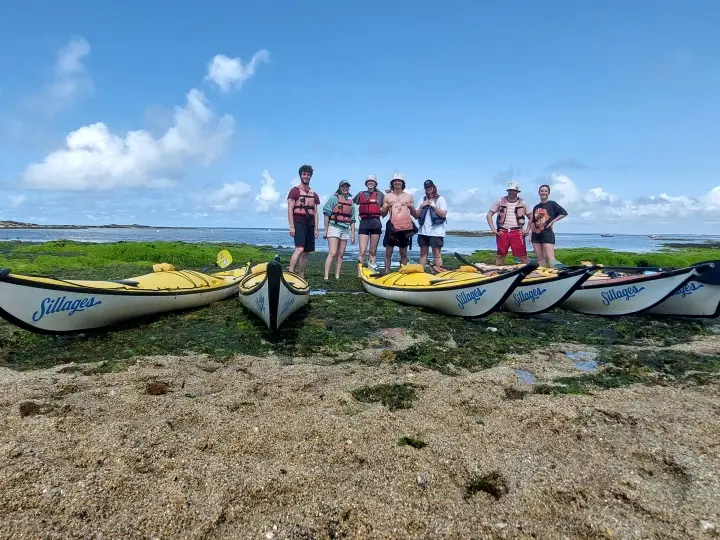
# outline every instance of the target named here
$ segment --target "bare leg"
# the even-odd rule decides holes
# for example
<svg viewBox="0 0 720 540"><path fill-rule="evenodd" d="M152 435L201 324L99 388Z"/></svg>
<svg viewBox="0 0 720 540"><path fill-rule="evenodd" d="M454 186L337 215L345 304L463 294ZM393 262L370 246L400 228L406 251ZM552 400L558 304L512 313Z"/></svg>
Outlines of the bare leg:
<svg viewBox="0 0 720 540"><path fill-rule="evenodd" d="M363 234L358 234L358 241L359 249L358 260L361 265L364 263L366 251L368 243L370 236Z"/></svg>
<svg viewBox="0 0 720 540"><path fill-rule="evenodd" d="M443 263L442 259L441 248L434 247L432 248L433 256L433 262L436 267L442 267L442 263Z"/></svg>
<svg viewBox="0 0 720 540"><path fill-rule="evenodd" d="M304 278L305 274L305 270L307 266L308 262L308 258L309 254L305 252L303 252L300 256L298 262L298 272L297 272L300 276Z"/></svg>
<svg viewBox="0 0 720 540"><path fill-rule="evenodd" d="M337 251L335 258L335 276L339 281L343 259L345 253L347 242L347 240L339 240L338 244Z"/></svg>
<svg viewBox="0 0 720 540"><path fill-rule="evenodd" d="M544 244L543 247L547 261L548 261L548 266L552 266L553 261L555 261L554 244Z"/></svg>
<svg viewBox="0 0 720 540"><path fill-rule="evenodd" d="M405 248L399 248L401 263L401 265L406 265L408 257L407 258L408 251L408 247L403 247Z"/></svg>
<svg viewBox="0 0 720 540"><path fill-rule="evenodd" d="M540 243L532 243L533 249L537 258L539 267L546 265L546 261L547 255L546 255L543 247L544 245Z"/></svg>
<svg viewBox="0 0 720 540"><path fill-rule="evenodd" d="M377 249L378 243L379 245L380 235L378 234L370 235L370 241L369 254L370 262L374 264L376 263Z"/></svg>
<svg viewBox="0 0 720 540"><path fill-rule="evenodd" d="M426 263L428 254L429 248L428 246L420 246L420 251L419 264L424 268Z"/></svg>
<svg viewBox="0 0 720 540"><path fill-rule="evenodd" d="M337 252L339 239L334 237L327 237L328 245L328 255L327 255L324 267L324 279L328 281L332 262L335 258Z"/></svg>
<svg viewBox="0 0 720 540"><path fill-rule="evenodd" d="M385 272L386 274L390 272L390 265L394 247L388 246L385 249Z"/></svg>
<svg viewBox="0 0 720 540"><path fill-rule="evenodd" d="M300 258L304 251L304 247L296 247L291 257L289 265L289 272L295 272L296 267L298 264Z"/></svg>

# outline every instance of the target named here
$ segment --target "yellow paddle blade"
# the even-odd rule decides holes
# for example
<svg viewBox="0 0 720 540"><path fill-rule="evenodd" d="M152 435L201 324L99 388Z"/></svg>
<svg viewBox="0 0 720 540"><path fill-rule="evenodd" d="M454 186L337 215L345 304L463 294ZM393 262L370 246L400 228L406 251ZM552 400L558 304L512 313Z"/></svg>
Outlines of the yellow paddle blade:
<svg viewBox="0 0 720 540"><path fill-rule="evenodd" d="M216 260L217 265L221 268L225 268L231 264L233 259L229 251L225 250L221 250L217 255Z"/></svg>

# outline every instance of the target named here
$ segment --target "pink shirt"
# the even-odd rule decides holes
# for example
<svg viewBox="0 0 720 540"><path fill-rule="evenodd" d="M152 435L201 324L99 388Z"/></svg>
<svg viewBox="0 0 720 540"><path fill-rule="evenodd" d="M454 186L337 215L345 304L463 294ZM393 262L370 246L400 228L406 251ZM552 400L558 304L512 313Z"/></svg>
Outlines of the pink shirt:
<svg viewBox="0 0 720 540"><path fill-rule="evenodd" d="M412 195L404 192L398 196L393 191L385 196L385 201L391 204L390 215L390 219L395 229L400 231L411 230L413 229L412 217L410 211L414 204Z"/></svg>

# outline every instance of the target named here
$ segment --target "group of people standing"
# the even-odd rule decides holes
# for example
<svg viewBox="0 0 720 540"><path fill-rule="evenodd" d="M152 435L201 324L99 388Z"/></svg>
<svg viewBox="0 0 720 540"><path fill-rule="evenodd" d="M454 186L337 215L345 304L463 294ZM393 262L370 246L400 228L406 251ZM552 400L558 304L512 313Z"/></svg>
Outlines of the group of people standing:
<svg viewBox="0 0 720 540"><path fill-rule="evenodd" d="M324 279L328 280L334 261L336 279L340 279L343 258L348 241L354 245L356 230L359 244L358 261L364 265L366 258L374 266L382 230L382 218L389 216L383 238L385 273L389 272L391 259L396 246L399 250L401 265L406 265L414 236L420 249L420 263L424 268L431 250L433 258L430 268L433 272L443 271L442 255L447 217L447 203L432 180L425 180L423 199L416 208L413 195L405 191L406 183L401 173L394 173L388 189L379 190L376 177L372 174L366 177L364 190L351 197L350 184L346 179L340 182L336 191L321 208L324 221L323 237L328 240L328 254L325 262ZM502 265L509 251L524 262L529 262L524 240L530 232L534 251L540 264L555 264L553 224L566 216L567 212L559 205L549 199L550 187L545 184L539 188L540 202L531 210L519 195L520 189L516 182L509 182L506 194L494 203L487 215L487 221L496 237L497 253L497 264ZM315 240L319 237L320 199L310 186L314 170L309 164L299 168L300 185L293 187L288 194L288 211L289 233L294 239L295 249L291 257L289 270L304 276L309 253L315 251Z"/></svg>

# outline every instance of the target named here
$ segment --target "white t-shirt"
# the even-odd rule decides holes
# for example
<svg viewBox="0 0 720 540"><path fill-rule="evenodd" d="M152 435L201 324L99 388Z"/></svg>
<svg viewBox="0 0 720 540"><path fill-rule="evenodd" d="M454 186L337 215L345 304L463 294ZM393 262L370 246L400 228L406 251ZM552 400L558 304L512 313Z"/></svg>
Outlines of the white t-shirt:
<svg viewBox="0 0 720 540"><path fill-rule="evenodd" d="M432 226L432 220L430 215L430 211L427 212L424 223L419 228L418 235L444 237L445 235L445 223ZM442 210L447 210L446 201L442 195L435 200L436 207Z"/></svg>

